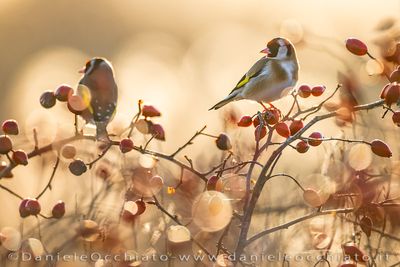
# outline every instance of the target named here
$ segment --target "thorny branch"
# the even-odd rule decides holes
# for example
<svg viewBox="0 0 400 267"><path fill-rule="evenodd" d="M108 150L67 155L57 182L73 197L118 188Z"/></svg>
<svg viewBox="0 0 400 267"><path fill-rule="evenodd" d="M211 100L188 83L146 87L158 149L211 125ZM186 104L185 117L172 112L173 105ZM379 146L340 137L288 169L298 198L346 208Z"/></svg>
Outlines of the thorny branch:
<svg viewBox="0 0 400 267"><path fill-rule="evenodd" d="M260 196L265 183L269 178L267 172L271 173L276 160L281 154L284 149L288 146L294 141L298 139L302 134L314 125L320 121L337 116L338 115L336 111L316 116L303 127L302 129L292 136L291 136L281 145L273 152L264 166L255 185L249 202L243 216L243 223L241 229L239 238L235 253L237 255L241 255L243 252L247 242L247 233L248 233L253 212L256 205ZM381 106L385 103L382 99L374 102L362 105L356 106L353 109L354 112L358 111L367 110L373 109Z"/></svg>

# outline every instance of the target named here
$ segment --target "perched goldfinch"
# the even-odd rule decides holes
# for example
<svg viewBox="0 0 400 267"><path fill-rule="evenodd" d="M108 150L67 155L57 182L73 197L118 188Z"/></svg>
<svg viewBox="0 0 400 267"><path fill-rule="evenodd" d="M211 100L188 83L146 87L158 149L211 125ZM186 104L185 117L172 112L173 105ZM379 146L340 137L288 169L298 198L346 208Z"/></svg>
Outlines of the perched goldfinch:
<svg viewBox="0 0 400 267"><path fill-rule="evenodd" d="M88 102L87 105L87 109L82 112L81 116L85 119L87 123L92 123L96 125L96 135L98 140L108 141L109 139L106 128L111 119L113 118L117 103L118 93L118 89L115 81L113 68L110 62L103 58L95 57L88 61L85 67L80 72L84 74L79 83L78 90L82 96L82 93L84 95L83 99Z"/></svg>
<svg viewBox="0 0 400 267"><path fill-rule="evenodd" d="M235 87L226 98L219 102L210 109L218 109L230 102L243 99L247 99L256 101L263 105L263 102L270 103L283 97L283 93L294 87L298 79L298 71L299 67L294 46L286 39L279 37L269 41L266 48L260 52L267 54L257 61L250 69L240 80Z"/></svg>

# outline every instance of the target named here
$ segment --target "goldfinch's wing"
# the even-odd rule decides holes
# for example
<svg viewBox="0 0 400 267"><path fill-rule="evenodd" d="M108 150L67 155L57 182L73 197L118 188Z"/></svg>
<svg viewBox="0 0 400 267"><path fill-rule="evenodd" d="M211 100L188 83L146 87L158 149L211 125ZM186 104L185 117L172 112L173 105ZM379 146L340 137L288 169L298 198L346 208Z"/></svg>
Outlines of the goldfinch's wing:
<svg viewBox="0 0 400 267"><path fill-rule="evenodd" d="M259 75L263 69L267 64L267 63L270 59L266 57L262 57L264 58L259 59L249 70L240 80L230 94L246 85L251 79Z"/></svg>

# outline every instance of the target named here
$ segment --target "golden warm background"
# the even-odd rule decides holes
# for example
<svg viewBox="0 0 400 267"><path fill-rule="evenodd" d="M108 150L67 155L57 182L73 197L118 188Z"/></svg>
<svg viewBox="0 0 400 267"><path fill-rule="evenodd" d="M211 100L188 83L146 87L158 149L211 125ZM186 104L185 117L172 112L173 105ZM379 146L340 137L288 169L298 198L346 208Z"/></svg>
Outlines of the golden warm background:
<svg viewBox="0 0 400 267"><path fill-rule="evenodd" d="M28 138L32 140L31 126L41 121L47 124L39 133L39 141L45 144L57 136L68 136L73 133L73 117L62 104L58 103L54 109L46 110L40 107L39 98L43 90L53 90L62 82L75 86L80 78L77 71L93 56L104 56L113 63L119 88L119 101L115 123L128 123L137 110L137 101L142 98L145 103L153 104L162 111L163 115L158 121L165 127L167 142L152 147L163 151L171 152L205 124L208 128L207 132L216 134L223 130L222 118L234 107L238 114L252 114L259 109L258 104L247 101L237 102L217 112L207 110L229 92L247 69L260 57L259 51L266 46L267 41L279 35L287 37L296 45L300 64L300 83L325 84L330 92L336 87L338 71L346 72L346 68L350 66L360 79L363 90L359 101L364 103L376 99L383 83L380 77L369 76L368 72L374 72L374 65L368 65L367 59L354 57L345 49L344 40L351 36L359 38L369 44L370 51L379 55L375 40L384 33L376 31L376 26L386 19L398 16L400 9L400 0L374 1L322 1L314 0L292 1L238 1L234 0L214 1L175 0L171 1L100 1L94 0L76 1L0 0L0 121L11 118L18 120ZM42 173L29 166L15 170L15 180L4 183L24 196L35 195L46 183L52 163ZM69 204L73 207L76 195L85 194L79 176L67 181L56 181L55 193L47 193L43 199L49 203L48 210L58 198L70 198ZM307 173L317 169L324 156L324 149L311 151L306 157L315 161L286 161L282 163L281 169ZM1 191L0 196L2 214L7 210L7 217L0 217L0 225L18 225L18 201ZM219 151L202 149L202 145L213 142L201 136L194 146L186 152L194 158L200 154L207 158L213 158ZM341 131L328 122L323 128L326 135L336 135ZM289 102L285 99L277 102L276 106L285 110ZM236 138L252 136L252 131L244 129ZM307 99L300 102L306 106L315 103L315 99ZM27 150L33 146L24 144ZM35 161L33 167L41 164Z"/></svg>

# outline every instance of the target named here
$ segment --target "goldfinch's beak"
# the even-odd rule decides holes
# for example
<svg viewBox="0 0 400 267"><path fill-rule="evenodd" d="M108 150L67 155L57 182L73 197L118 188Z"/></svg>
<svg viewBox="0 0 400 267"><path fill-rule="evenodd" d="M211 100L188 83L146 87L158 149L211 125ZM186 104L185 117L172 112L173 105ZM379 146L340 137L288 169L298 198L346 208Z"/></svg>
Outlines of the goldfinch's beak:
<svg viewBox="0 0 400 267"><path fill-rule="evenodd" d="M78 73L84 74L86 70L86 67L85 66L83 67L79 70L78 69Z"/></svg>
<svg viewBox="0 0 400 267"><path fill-rule="evenodd" d="M268 47L265 48L259 52L262 53L269 55L270 53L270 49L269 51Z"/></svg>

